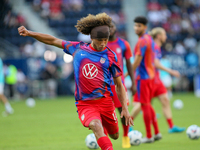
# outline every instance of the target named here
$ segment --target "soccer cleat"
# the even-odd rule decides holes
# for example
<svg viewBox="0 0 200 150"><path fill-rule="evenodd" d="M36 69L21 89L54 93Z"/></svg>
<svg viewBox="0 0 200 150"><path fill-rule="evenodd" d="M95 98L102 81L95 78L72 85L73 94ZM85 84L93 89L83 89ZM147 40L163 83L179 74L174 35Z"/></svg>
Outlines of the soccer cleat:
<svg viewBox="0 0 200 150"><path fill-rule="evenodd" d="M177 133L185 131L185 127L182 127L174 126L168 130L168 133Z"/></svg>
<svg viewBox="0 0 200 150"><path fill-rule="evenodd" d="M127 132L130 132L134 130L132 126L129 126L129 131Z"/></svg>
<svg viewBox="0 0 200 150"><path fill-rule="evenodd" d="M130 138L127 136L123 136L122 139L122 148L130 148L131 146L130 142Z"/></svg>
<svg viewBox="0 0 200 150"><path fill-rule="evenodd" d="M154 140L156 141L162 139L162 135L163 134L159 133L155 135L154 136Z"/></svg>
<svg viewBox="0 0 200 150"><path fill-rule="evenodd" d="M154 141L154 137L149 138L145 137L143 139L142 137L141 143L153 143Z"/></svg>

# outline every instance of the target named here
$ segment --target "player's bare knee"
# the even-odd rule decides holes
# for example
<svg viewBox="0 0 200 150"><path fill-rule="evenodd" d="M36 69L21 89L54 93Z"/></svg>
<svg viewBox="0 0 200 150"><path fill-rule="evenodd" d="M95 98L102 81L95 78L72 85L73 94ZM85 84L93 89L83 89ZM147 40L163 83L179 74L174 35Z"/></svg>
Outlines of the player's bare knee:
<svg viewBox="0 0 200 150"><path fill-rule="evenodd" d="M90 128L94 131L98 131L103 128L101 124L100 120L94 119L96 120L92 120L89 125Z"/></svg>
<svg viewBox="0 0 200 150"><path fill-rule="evenodd" d="M119 137L119 132L118 132L114 134L109 134L109 135L112 139L117 140Z"/></svg>

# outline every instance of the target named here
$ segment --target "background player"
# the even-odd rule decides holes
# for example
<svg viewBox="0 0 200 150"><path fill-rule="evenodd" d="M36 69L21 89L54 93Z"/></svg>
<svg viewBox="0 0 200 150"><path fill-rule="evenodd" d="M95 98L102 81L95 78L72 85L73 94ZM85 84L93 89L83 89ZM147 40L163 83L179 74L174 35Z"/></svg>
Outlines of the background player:
<svg viewBox="0 0 200 150"><path fill-rule="evenodd" d="M169 99L167 92L167 90L160 79L159 72L158 68L159 69L160 69L167 72L173 76L178 77L180 77L180 75L178 71L170 69L165 67L160 63L160 59L162 58L162 55L160 47L165 43L167 38L166 33L164 29L160 27L155 27L157 28L152 29L150 33L150 34L153 38L156 44L155 45L155 65L157 69L156 70L156 76L154 86L153 96L151 97L157 97L160 101L161 102L164 115L168 123L169 127L169 128L168 132L170 133L181 132L185 130L185 128L181 128L176 126L174 126L172 119L172 114L170 106Z"/></svg>
<svg viewBox="0 0 200 150"><path fill-rule="evenodd" d="M155 112L152 106L151 105L151 99L153 88L155 74L154 59L154 54L153 50L155 44L151 36L145 33L147 28L146 24L148 22L146 18L141 16L134 18L134 29L139 38L134 50L135 59L134 60L133 67L133 71L135 71L135 76L137 89L137 93L134 96L134 102L137 102L134 108L133 107L133 112L137 111L137 108L142 108L143 113L143 117L146 129L146 137L142 139L143 144L144 143L149 143L154 142L154 138L157 140L161 139L161 134L160 134L156 118ZM153 137L151 133L151 122L153 123L155 132L155 136ZM134 120L134 115L133 118Z"/></svg>
<svg viewBox="0 0 200 150"><path fill-rule="evenodd" d="M10 114L13 114L14 111L5 95L4 94L4 76L3 63L0 57L0 99L3 103L5 107L5 112L2 113L3 116L6 116Z"/></svg>
<svg viewBox="0 0 200 150"><path fill-rule="evenodd" d="M73 56L74 60L73 63L76 89L75 92L75 97L79 118L83 126L87 127L91 129L95 135L98 143L102 150L112 150L112 144L108 137L104 133L103 126L105 127L109 134L112 139L117 139L119 135L118 128L118 123L115 112L115 108L111 98L112 94L110 86L110 79L112 74L116 87L116 91L121 102L122 106L122 110L121 117L126 117L126 125L133 125L133 122L129 114L126 102L126 95L124 87L121 81L121 76L122 72L118 64L116 54L106 47L108 41L109 35L109 28L111 24L111 18L105 13L95 15L89 15L85 17L78 21L76 27L78 31L84 34L89 35L90 33L92 42L89 44L81 42L75 42L65 41L54 37L50 35L29 31L25 27L21 26L18 30L20 35L25 36L30 36L46 44L52 45L56 46L60 48L64 48L64 52Z"/></svg>
<svg viewBox="0 0 200 150"><path fill-rule="evenodd" d="M132 63L131 65L130 59L132 56L132 54L130 46L128 42L123 39L116 36L116 26L114 22L112 22L110 29L110 33L109 40L107 46L116 53L120 66L120 67L123 72L123 60L125 57L127 69L132 82L132 92L134 95L136 91L135 86L132 68ZM127 148L131 147L130 142L128 135L129 126L126 126L125 122L125 118L123 117L121 120L123 128L122 146L123 148ZM115 107L117 108L120 113L121 113L122 109L122 106L118 98L117 94L115 90L115 85L113 80L112 79L111 88L111 89L113 93L113 99ZM124 74L122 74L121 78L124 86L125 88L124 81ZM128 94L127 96L127 103L129 103Z"/></svg>
<svg viewBox="0 0 200 150"><path fill-rule="evenodd" d="M150 34L153 38L155 42L155 46L154 50L155 54L155 65L157 69L156 68L156 75L154 79L154 87L153 91L152 98L157 97L160 101L162 105L163 112L168 124L169 128L168 132L171 133L181 132L185 130L185 128L181 128L173 124L171 108L170 107L169 98L167 92L167 90L160 79L159 75L159 71L158 69L160 69L167 72L172 75L176 77L180 77L180 75L178 71L167 68L161 65L160 60L162 56L161 50L160 48L165 42L167 38L166 33L164 29L160 27L155 27L157 28L152 29L150 33ZM135 118L140 110L139 103L138 103L136 108L138 108L138 110L131 113L131 115Z"/></svg>

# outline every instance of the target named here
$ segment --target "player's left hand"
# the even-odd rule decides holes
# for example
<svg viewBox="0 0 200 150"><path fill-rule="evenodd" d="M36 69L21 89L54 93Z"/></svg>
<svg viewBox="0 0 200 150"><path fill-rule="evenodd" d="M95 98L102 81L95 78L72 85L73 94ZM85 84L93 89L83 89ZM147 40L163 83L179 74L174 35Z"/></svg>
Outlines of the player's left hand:
<svg viewBox="0 0 200 150"><path fill-rule="evenodd" d="M132 84L131 88L132 94L133 95L135 95L137 91L137 89L135 85L136 84Z"/></svg>
<svg viewBox="0 0 200 150"><path fill-rule="evenodd" d="M133 120L130 115L128 109L129 108L123 109L122 107L121 117L122 119L124 115L125 119L126 126L130 125L128 126L133 126L134 125Z"/></svg>
<svg viewBox="0 0 200 150"><path fill-rule="evenodd" d="M180 77L180 73L178 71L174 70L172 70L171 75L172 75L178 78Z"/></svg>

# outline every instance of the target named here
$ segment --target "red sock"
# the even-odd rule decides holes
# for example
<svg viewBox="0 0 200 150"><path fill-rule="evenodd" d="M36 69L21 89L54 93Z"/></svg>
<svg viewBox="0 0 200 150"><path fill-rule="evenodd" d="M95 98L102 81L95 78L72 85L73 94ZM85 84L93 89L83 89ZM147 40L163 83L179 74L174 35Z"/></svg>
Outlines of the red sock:
<svg viewBox="0 0 200 150"><path fill-rule="evenodd" d="M175 125L173 123L172 118L168 119L167 120L169 127L170 128L171 128Z"/></svg>
<svg viewBox="0 0 200 150"><path fill-rule="evenodd" d="M123 136L128 136L129 126L123 125Z"/></svg>
<svg viewBox="0 0 200 150"><path fill-rule="evenodd" d="M113 150L112 144L110 140L107 136L105 136L100 138L99 138L97 142L101 149L102 150Z"/></svg>
<svg viewBox="0 0 200 150"><path fill-rule="evenodd" d="M108 135L108 133L105 127L104 128L104 133L107 137Z"/></svg>
<svg viewBox="0 0 200 150"><path fill-rule="evenodd" d="M151 132L151 109L150 104L146 104L148 105L143 105L141 106L143 113L143 117L146 129L147 138L151 138L152 137Z"/></svg>
<svg viewBox="0 0 200 150"><path fill-rule="evenodd" d="M151 108L151 112L152 122L154 129L155 134L158 134L159 132L158 124L155 111L151 105L150 104Z"/></svg>

